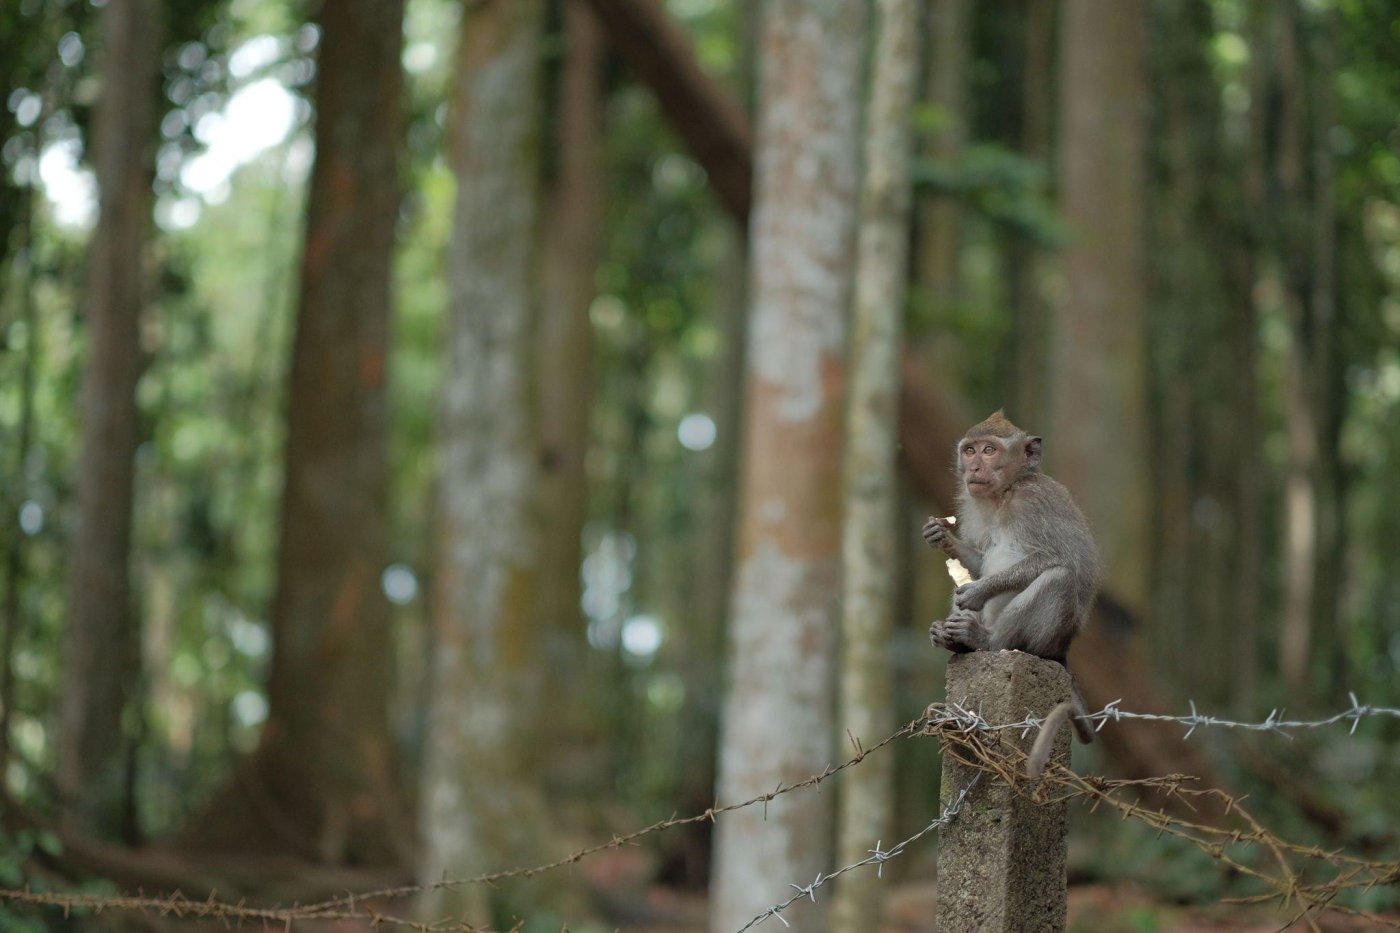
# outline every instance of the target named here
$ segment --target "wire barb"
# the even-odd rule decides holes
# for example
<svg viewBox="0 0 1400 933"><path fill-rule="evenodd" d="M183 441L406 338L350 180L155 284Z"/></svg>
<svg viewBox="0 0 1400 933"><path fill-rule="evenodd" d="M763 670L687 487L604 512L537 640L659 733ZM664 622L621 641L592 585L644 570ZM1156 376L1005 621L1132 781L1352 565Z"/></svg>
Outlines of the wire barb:
<svg viewBox="0 0 1400 933"><path fill-rule="evenodd" d="M414 921L383 914L375 904L437 890L526 878L571 865L598 852L636 844L643 837L679 826L715 821L720 815L767 803L778 796L813 787L904 737L923 735L957 743L959 757L980 772L939 816L913 836L886 850L878 840L868 857L799 886L788 901L771 906L741 929L745 931L773 916L788 926L781 912L804 896L816 901L816 889L848 872L873 864L880 878L884 864L924 836L955 818L970 789L987 773L1026 793L1019 783L1024 752L1014 758L990 740L1003 730L1026 734L1040 728L1044 720L1028 712L1019 722L992 724L964 701L933 704L921 717L868 748L855 741L856 754L840 764L737 803L712 806L692 816L663 820L544 864L492 872L474 877L353 892L313 904L261 907L219 901L214 892L197 901L178 891L165 897L117 896L0 888L0 902L52 908L67 916L76 910L117 910L190 919L216 920L228 925L257 922L291 926L294 921L368 921L374 926L412 930L485 933L459 920ZM1061 799L1081 798L1094 810L1104 804L1159 831L1186 840L1235 872L1264 883L1271 892L1235 900L1246 904L1276 898L1301 907L1300 917L1316 930L1313 914L1331 910L1380 921L1394 927L1400 924L1335 903L1338 893L1400 883L1400 862L1368 862L1333 851L1286 842L1263 827L1236 799L1221 790L1192 787L1190 776L1176 774L1130 781L1083 775L1052 765L1037 796L1057 787ZM1400 709L1364 704L1351 692L1349 709L1318 720L1287 720L1283 708L1272 710L1262 722L1241 722L1199 713L1193 700L1185 716L1123 711L1119 699L1084 717L1097 731L1125 720L1175 723L1185 727L1187 738L1203 727L1272 733L1292 739L1292 732L1347 723L1353 736L1364 718L1400 718ZM1125 793L1153 789L1193 809L1192 800L1213 796L1225 815L1243 821L1244 828L1228 829L1179 819L1124 798ZM1232 854L1232 846L1259 846L1279 864L1278 874L1266 872ZM1302 870L1290 868L1289 857L1330 865L1337 873L1330 881L1304 883Z"/></svg>

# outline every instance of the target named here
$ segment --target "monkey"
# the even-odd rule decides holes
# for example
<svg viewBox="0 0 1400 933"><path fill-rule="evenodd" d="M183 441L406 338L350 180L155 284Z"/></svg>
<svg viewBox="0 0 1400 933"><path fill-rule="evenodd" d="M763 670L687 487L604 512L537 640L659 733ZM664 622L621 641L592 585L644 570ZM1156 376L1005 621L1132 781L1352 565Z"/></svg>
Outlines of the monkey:
<svg viewBox="0 0 1400 933"><path fill-rule="evenodd" d="M1064 664L1070 643L1084 627L1097 594L1102 571L1098 551L1085 519L1066 488L1041 471L1043 439L1020 430L999 410L969 430L957 445L955 471L960 481L957 497L957 536L942 519L930 518L921 531L926 542L962 562L974 579L956 590L948 617L930 624L931 643L956 653L978 650L1019 650ZM1075 729L1083 743L1092 742L1093 733L1085 719L1087 709L1071 674Z"/></svg>

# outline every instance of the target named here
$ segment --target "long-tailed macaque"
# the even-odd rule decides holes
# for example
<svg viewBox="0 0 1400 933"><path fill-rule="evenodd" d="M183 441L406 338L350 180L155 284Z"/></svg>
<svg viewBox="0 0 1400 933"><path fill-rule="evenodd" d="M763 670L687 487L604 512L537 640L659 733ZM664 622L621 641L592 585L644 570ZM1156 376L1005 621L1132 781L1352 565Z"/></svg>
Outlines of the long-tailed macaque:
<svg viewBox="0 0 1400 933"><path fill-rule="evenodd" d="M942 519L930 518L923 529L924 540L962 562L975 580L957 588L948 618L931 623L929 636L934 645L956 652L1014 649L1064 663L1070 643L1086 624L1102 572L1098 552L1084 517L1063 485L1041 472L1042 438L1022 432L999 411L969 430L957 447L956 471L961 481L957 505L957 537ZM1082 741L1092 741L1092 731L1078 717L1088 712L1074 687L1075 727Z"/></svg>

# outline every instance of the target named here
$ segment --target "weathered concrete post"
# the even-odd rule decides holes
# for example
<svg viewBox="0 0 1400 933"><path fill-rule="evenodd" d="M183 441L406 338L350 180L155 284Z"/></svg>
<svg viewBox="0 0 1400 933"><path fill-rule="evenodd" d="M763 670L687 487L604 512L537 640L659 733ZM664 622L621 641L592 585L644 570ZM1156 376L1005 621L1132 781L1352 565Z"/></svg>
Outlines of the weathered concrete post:
<svg viewBox="0 0 1400 933"><path fill-rule="evenodd" d="M970 931L1064 931L1066 923L1067 802L1037 804L1015 792L1003 782L985 775L969 793L957 818L941 829L938 865L937 929L942 933ZM1028 714L1042 717L1070 695L1070 676L1060 664L1017 651L977 652L952 656L947 667L947 700L980 712L990 724L1022 721ZM941 797L945 808L977 773L950 753L944 756ZM1059 731L1051 760L1068 764L1070 731L1068 724ZM1036 734L1022 736L1020 730L1000 731L999 740L1028 752Z"/></svg>

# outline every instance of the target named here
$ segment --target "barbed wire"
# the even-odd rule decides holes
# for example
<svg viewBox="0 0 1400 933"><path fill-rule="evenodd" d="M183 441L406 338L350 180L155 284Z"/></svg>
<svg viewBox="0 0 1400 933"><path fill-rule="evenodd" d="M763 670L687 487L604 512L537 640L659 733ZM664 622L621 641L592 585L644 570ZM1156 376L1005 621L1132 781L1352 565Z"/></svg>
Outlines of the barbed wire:
<svg viewBox="0 0 1400 933"><path fill-rule="evenodd" d="M377 888L302 905L261 907L218 900L216 891L201 901L176 892L166 897L120 896L0 889L0 901L64 910L124 910L184 918L220 920L226 924L317 920L367 920L379 926L395 926L424 933L487 933L457 920L417 921L380 912L373 904L441 890L532 877L574 864L594 854L636 844L642 838L680 826L713 821L720 815L767 803L780 796L817 785L900 738L915 735L935 735L964 749L983 749L969 764L993 773L1016 788L1026 781L1018 762L989 753L986 738L1001 732L1018 731L1024 736L1043 727L1045 718L1029 714L1018 722L993 724L962 702L930 705L925 714L866 749L856 742L857 753L840 764L737 803L711 806L701 813L659 821L544 864L486 873L469 878ZM1400 883L1400 863L1369 862L1322 849L1288 843L1266 830L1223 790L1187 787L1194 778L1179 774L1147 779L1123 780L1079 776L1061 767L1048 770L1043 780L1062 789L1063 796L1092 799L1092 808L1107 804L1166 833L1183 837L1234 869L1280 888L1269 895L1239 899L1243 904L1279 896L1305 904L1301 917L1313 926L1310 912L1319 908L1358 913L1330 901L1343 890ZM1176 723L1186 728L1186 738L1200 728L1214 727L1282 734L1350 722L1352 734L1363 719L1377 717L1400 718L1400 709L1363 704L1351 693L1351 708L1318 720L1289 720L1276 708L1261 722L1242 722L1199 713L1193 700L1185 716L1121 710L1118 699L1084 716L1099 732L1110 722L1132 720ZM1190 805L1191 797L1214 796L1227 813L1242 814L1251 829L1228 831L1205 824L1190 823L1119 797L1130 789L1158 791ZM1225 856L1226 846L1256 843L1274 852L1345 867L1336 878L1321 884L1302 884L1301 875L1265 875ZM871 856L798 887L795 896L757 916L754 921L765 920L805 896L815 900L815 890L835 877L875 863L879 872L885 862L957 815L955 808L888 851L877 845ZM953 803L959 807L971 785Z"/></svg>
<svg viewBox="0 0 1400 933"><path fill-rule="evenodd" d="M640 829L582 849L548 863L487 873L464 879L444 879L436 882L383 887L290 907L262 907L219 901L215 893L200 901L177 892L165 898L40 892L23 889L0 889L0 902L53 907L65 910L122 910L194 919L217 919L227 924L274 921L289 924L294 921L327 920L369 920L379 926L397 926L421 933L488 933L461 921L420 922L375 911L372 903L478 884L490 885L517 878L530 878L573 864L600 852L636 844L641 838L681 826L714 821L718 816L769 802L785 794L816 786L900 738L915 734L924 726L921 718L904 725L874 745L865 747L855 738L856 755L798 781L778 784L774 789L733 804L713 806L697 814L657 821Z"/></svg>
<svg viewBox="0 0 1400 933"><path fill-rule="evenodd" d="M219 921L227 927L254 922L277 923L290 930L294 921L366 920L378 927L398 927L420 933L492 933L486 928L474 926L463 920L442 919L424 922L383 912L366 903L353 903L349 909L325 911L309 915L300 907L255 907L242 902L231 903L218 901L214 894L203 900L188 898L178 891L166 897L151 897L140 894L115 896L34 891L27 888L0 891L0 900L31 906L57 908L66 919L72 912L90 910L95 914L111 911L123 911L179 919ZM507 933L514 933L522 927L518 925Z"/></svg>
<svg viewBox="0 0 1400 933"><path fill-rule="evenodd" d="M827 874L819 873L814 881L804 886L790 884L798 892L783 902L774 904L751 919L736 933L744 933L774 916L787 927L791 926L780 914L805 896L816 903L815 891L824 884L852 871L871 865L876 865L877 875L881 875L884 863L903 853L906 848L933 831L949 823L958 815L967 796L983 776L979 773L960 791L952 802L933 820L920 830L888 850L881 849L881 841L877 842L869 857L837 869Z"/></svg>
<svg viewBox="0 0 1400 933"><path fill-rule="evenodd" d="M1361 704L1355 693L1350 693L1351 708L1317 720L1290 720L1283 718L1284 708L1274 708L1262 722L1245 722L1199 713L1194 700L1188 701L1191 713L1184 715L1136 712L1120 709L1121 698L1109 703L1100 710L1080 715L1078 719L1092 723L1096 732L1109 723L1130 720L1175 723L1186 728L1185 738L1189 738L1198 728L1217 727L1226 729L1277 733L1291 739L1290 731L1323 728L1345 722L1352 723L1348 734L1353 734L1362 720L1373 717L1400 718L1400 709ZM1019 722L989 724L978 711L973 711L961 703L935 704L939 709L936 715L950 724L962 724L965 728L983 730L1019 730L1024 734L1038 730L1044 723L1044 718L1029 714Z"/></svg>
<svg viewBox="0 0 1400 933"><path fill-rule="evenodd" d="M944 754L1009 786L1017 794L1041 803L1082 798L1093 811L1104 805L1157 831L1185 841L1234 871L1267 886L1268 893L1228 899L1232 903L1260 903L1276 899L1299 910L1286 926L1301 921L1321 933L1314 915L1330 909L1400 930L1400 919L1362 911L1334 902L1343 891L1368 891L1377 886L1400 884L1400 862L1370 861L1318 846L1290 842L1267 829L1238 799L1222 789L1191 786L1199 779L1181 773L1133 780L1079 775L1061 763L1052 763L1040 779L1029 778L1025 770L1027 754L1017 743L1003 741L1000 734L1020 729L1023 737L1041 721L1032 716L1019 723L992 724L961 704L935 704L926 711L923 734L939 737ZM1190 811L1198 810L1196 803L1208 799L1237 824L1197 822L1145 805L1138 794L1146 789L1180 801ZM1249 863L1238 847L1259 849L1275 867L1274 871ZM1305 874L1320 863L1334 872L1333 878L1320 882L1305 882ZM1209 716L1194 725L1243 726ZM1184 722L1193 718L1149 715L1131 717ZM1343 721L1353 714L1318 721L1323 724ZM1279 718L1273 715L1262 726ZM1278 729L1269 724L1264 732Z"/></svg>

